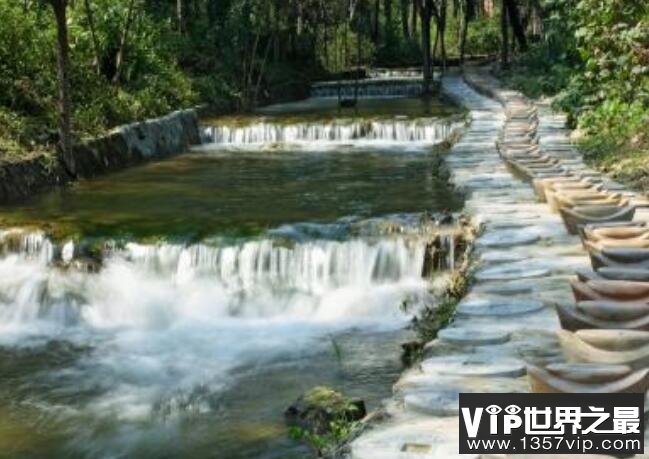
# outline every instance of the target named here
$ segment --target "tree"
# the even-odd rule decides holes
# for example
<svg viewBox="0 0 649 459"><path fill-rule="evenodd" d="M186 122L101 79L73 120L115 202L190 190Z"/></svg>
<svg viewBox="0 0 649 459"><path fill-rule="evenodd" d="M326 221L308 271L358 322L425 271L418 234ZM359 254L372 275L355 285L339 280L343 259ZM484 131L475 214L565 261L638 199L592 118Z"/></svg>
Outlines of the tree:
<svg viewBox="0 0 649 459"><path fill-rule="evenodd" d="M464 0L458 2L458 6L461 10L461 27L459 41L459 48L460 54L459 58L460 62L460 65L464 65L466 43L467 39L468 25L473 18L475 14L475 0Z"/></svg>
<svg viewBox="0 0 649 459"><path fill-rule="evenodd" d="M515 0L503 0L503 7L507 10L508 22L511 26L515 38L518 44L519 50L523 52L527 51L527 41L524 28L521 22L519 10Z"/></svg>
<svg viewBox="0 0 649 459"><path fill-rule="evenodd" d="M134 16L135 0L130 0L129 2L124 25L120 39L119 47L117 51L115 62L115 71L112 79L113 85L119 85L124 58L130 32Z"/></svg>
<svg viewBox="0 0 649 459"><path fill-rule="evenodd" d="M401 14L401 20L403 39L410 40L412 36L411 34L409 18L411 0L401 0L400 4L401 6L400 10Z"/></svg>
<svg viewBox="0 0 649 459"><path fill-rule="evenodd" d="M509 33L508 16L506 6L506 0L502 0L500 16L501 34L501 67L506 69L509 65Z"/></svg>
<svg viewBox="0 0 649 459"><path fill-rule="evenodd" d="M84 9L93 46L93 50L95 55L93 64L97 73L101 75L101 55L99 43L96 32L93 10L90 4L90 0L84 0Z"/></svg>
<svg viewBox="0 0 649 459"><path fill-rule="evenodd" d="M446 60L447 59L446 52L445 38L447 17L447 0L437 0L433 5L433 11L436 22L436 29L437 31L433 53L434 58L438 41L439 41L441 48L442 73L446 71Z"/></svg>
<svg viewBox="0 0 649 459"><path fill-rule="evenodd" d="M57 36L57 71L59 91L58 104L59 146L66 166L71 174L76 174L76 169L72 152L71 111L70 84L70 70L69 47L67 19L67 14L68 0L48 0L54 12L56 22Z"/></svg>
<svg viewBox="0 0 649 459"><path fill-rule="evenodd" d="M423 66L424 93L430 93L430 85L432 78L431 53L430 50L430 29L433 5L433 0L416 0L420 11L422 32L421 36L422 40Z"/></svg>

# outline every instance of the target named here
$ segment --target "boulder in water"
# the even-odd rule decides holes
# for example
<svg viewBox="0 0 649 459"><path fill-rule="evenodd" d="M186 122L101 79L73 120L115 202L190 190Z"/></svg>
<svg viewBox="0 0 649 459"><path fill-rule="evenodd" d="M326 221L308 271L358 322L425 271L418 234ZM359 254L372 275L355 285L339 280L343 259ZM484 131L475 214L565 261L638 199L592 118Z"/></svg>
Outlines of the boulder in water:
<svg viewBox="0 0 649 459"><path fill-rule="evenodd" d="M305 393L286 409L285 416L288 423L292 426L296 426L316 435L326 435L331 433L333 421L351 422L362 420L367 414L364 400L351 399L332 389L318 385Z"/></svg>

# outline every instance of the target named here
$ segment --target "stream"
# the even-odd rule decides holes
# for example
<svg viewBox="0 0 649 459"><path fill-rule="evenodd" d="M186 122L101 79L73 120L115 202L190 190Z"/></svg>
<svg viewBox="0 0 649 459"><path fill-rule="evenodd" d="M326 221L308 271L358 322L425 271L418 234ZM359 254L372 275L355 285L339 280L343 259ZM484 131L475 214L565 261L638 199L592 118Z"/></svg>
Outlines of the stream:
<svg viewBox="0 0 649 459"><path fill-rule="evenodd" d="M202 144L188 153L55 190L0 211L0 308L0 457L79 458L200 458L310 458L309 449L288 437L282 411L304 391L316 385L328 385L351 396L363 398L371 410L391 394L391 386L402 370L400 345L413 333L405 329L414 309L404 312L403 303L412 308L431 303L435 285L443 283L443 271L431 281L422 277L426 245L435 227L429 214L462 209L462 201L440 176L440 155L463 126L463 113L443 100L408 98L361 99L356 109L338 109L336 99L322 98L269 107L251 115L222 117L205 121Z"/></svg>

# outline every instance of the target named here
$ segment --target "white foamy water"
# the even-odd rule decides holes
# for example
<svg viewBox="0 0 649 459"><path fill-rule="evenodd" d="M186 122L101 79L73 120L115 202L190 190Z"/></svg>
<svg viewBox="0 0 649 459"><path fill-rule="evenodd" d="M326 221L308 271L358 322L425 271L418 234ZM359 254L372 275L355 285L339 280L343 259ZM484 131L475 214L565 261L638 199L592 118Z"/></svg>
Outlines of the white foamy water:
<svg viewBox="0 0 649 459"><path fill-rule="evenodd" d="M286 124L264 121L242 126L225 125L205 127L203 131L204 142L223 145L242 145L272 143L315 143L319 144L351 142L369 144L375 144L395 142L406 143L438 144L448 139L451 134L463 125L463 123L436 119L392 119L384 120L350 121L340 120L316 123L296 123Z"/></svg>
<svg viewBox="0 0 649 459"><path fill-rule="evenodd" d="M430 283L421 277L427 239L408 236L351 239L346 241L317 240L295 243L264 239L223 246L158 244L152 245L130 243L107 254L99 272L90 273L68 264L77 251L72 241L57 247L41 234L11 235L1 240L4 250L0 262L0 343L7 345L27 345L35 339L64 339L94 349L77 364L60 375L106 389L82 410L126 420L147 420L159 403L168 403L201 387L212 393L231 383L230 371L241 363L320 352L330 344L326 335L355 326L387 330L402 327L410 317L398 308L405 299L415 306L430 300Z"/></svg>
<svg viewBox="0 0 649 459"><path fill-rule="evenodd" d="M426 283L422 276L426 244L423 237L385 237L374 240L357 238L346 241L317 240L295 243L266 239L225 246L194 245L186 246L169 244L145 245L131 243L108 254L98 274L58 266L59 262L70 262L75 250L71 241L58 248L40 234L24 235L19 249L6 254L0 261L0 325L28 325L32 322L47 322L56 326L112 327L117 326L150 327L169 325L179 319L197 320L222 318L235 319L288 318L302 320L339 320L348 321L399 316L395 305L404 294L424 292Z"/></svg>
<svg viewBox="0 0 649 459"><path fill-rule="evenodd" d="M421 79L411 78L372 78L359 81L357 86L355 80L345 80L341 81L340 85L336 82L331 82L317 83L312 86L310 93L311 97L324 98L334 98L341 97L346 99L361 98L383 98L406 97L417 97L421 95L423 91L423 86Z"/></svg>

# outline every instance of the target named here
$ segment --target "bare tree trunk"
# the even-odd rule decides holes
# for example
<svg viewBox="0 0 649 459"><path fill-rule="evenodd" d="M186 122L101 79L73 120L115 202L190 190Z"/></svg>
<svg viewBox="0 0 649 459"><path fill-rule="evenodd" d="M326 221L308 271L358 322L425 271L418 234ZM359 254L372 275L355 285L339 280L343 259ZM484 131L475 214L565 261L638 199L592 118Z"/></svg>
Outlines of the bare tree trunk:
<svg viewBox="0 0 649 459"><path fill-rule="evenodd" d="M59 98L58 105L59 145L64 162L68 170L72 175L76 175L76 166L72 152L71 113L70 80L70 66L68 32L67 25L67 12L68 0L49 0L55 15L57 30L57 70L59 90Z"/></svg>
<svg viewBox="0 0 649 459"><path fill-rule="evenodd" d="M263 77L269 52L271 47L272 37L268 42L265 49L263 58L262 62L260 66L259 72L255 86L253 96L253 106L257 106L258 100L258 95L261 83L262 77Z"/></svg>
<svg viewBox="0 0 649 459"><path fill-rule="evenodd" d="M531 13L531 24L532 34L536 37L541 37L543 34L543 9L541 5L539 0L532 0L531 5L532 10Z"/></svg>
<svg viewBox="0 0 649 459"><path fill-rule="evenodd" d="M392 27L393 27L392 4L392 0L384 0L384 17L385 21L384 28L384 35L385 43L390 45L393 38Z"/></svg>
<svg viewBox="0 0 649 459"><path fill-rule="evenodd" d="M115 72L113 76L112 83L117 86L119 84L121 76L121 70L123 66L125 52L128 42L128 38L132 24L134 15L135 0L130 0L124 27L120 41L120 45L116 55Z"/></svg>
<svg viewBox="0 0 649 459"><path fill-rule="evenodd" d="M95 55L93 65L98 75L102 74L101 73L101 53L99 44L96 32L94 20L94 15L90 4L90 0L84 0L84 7L85 11L86 19L87 20L93 46L93 51Z"/></svg>
<svg viewBox="0 0 649 459"><path fill-rule="evenodd" d="M411 33L409 19L409 13L411 0L401 0L401 11L400 9L401 17L402 32L404 40L411 40Z"/></svg>
<svg viewBox="0 0 649 459"><path fill-rule="evenodd" d="M434 79L434 71L439 41L440 34L439 33L439 28L437 25L435 28L435 36L434 43L432 49L432 69L431 74L432 72L432 76Z"/></svg>
<svg viewBox="0 0 649 459"><path fill-rule="evenodd" d="M501 68L508 68L509 64L509 42L508 17L505 4L506 0L502 0L501 9Z"/></svg>
<svg viewBox="0 0 649 459"><path fill-rule="evenodd" d="M380 15L380 0L375 0L374 5L374 17L372 35L372 39L375 45L379 42Z"/></svg>
<svg viewBox="0 0 649 459"><path fill-rule="evenodd" d="M441 49L442 73L446 73L447 59L445 41L446 22L447 16L447 5L446 0L442 0L440 4L439 13L439 24L438 24L440 40Z"/></svg>
<svg viewBox="0 0 649 459"><path fill-rule="evenodd" d="M518 8L514 0L503 0L503 3L506 8L508 15L509 23L512 28L514 37L515 37L518 44L519 49L523 52L527 50L527 42L524 29L522 25Z"/></svg>
<svg viewBox="0 0 649 459"><path fill-rule="evenodd" d="M417 26L419 14L418 11L419 10L418 5L418 0L413 0L410 2L411 10L410 12L411 24L410 28L411 32L411 38L412 38L416 37L417 31Z"/></svg>
<svg viewBox="0 0 649 459"><path fill-rule="evenodd" d="M468 24L470 20L472 13L472 0L465 0L463 6L464 7L462 25L460 35L460 41L459 45L460 51L460 65L463 66L464 65L465 55L466 42L468 29Z"/></svg>
<svg viewBox="0 0 649 459"><path fill-rule="evenodd" d="M178 32L183 35L186 31L186 11L185 7L184 0L176 0L176 10L178 26Z"/></svg>
<svg viewBox="0 0 649 459"><path fill-rule="evenodd" d="M432 6L432 0L419 0L419 4L421 17L422 39L423 63L423 69L424 91L425 94L429 94L431 89L431 81L432 77L430 45L430 29Z"/></svg>

